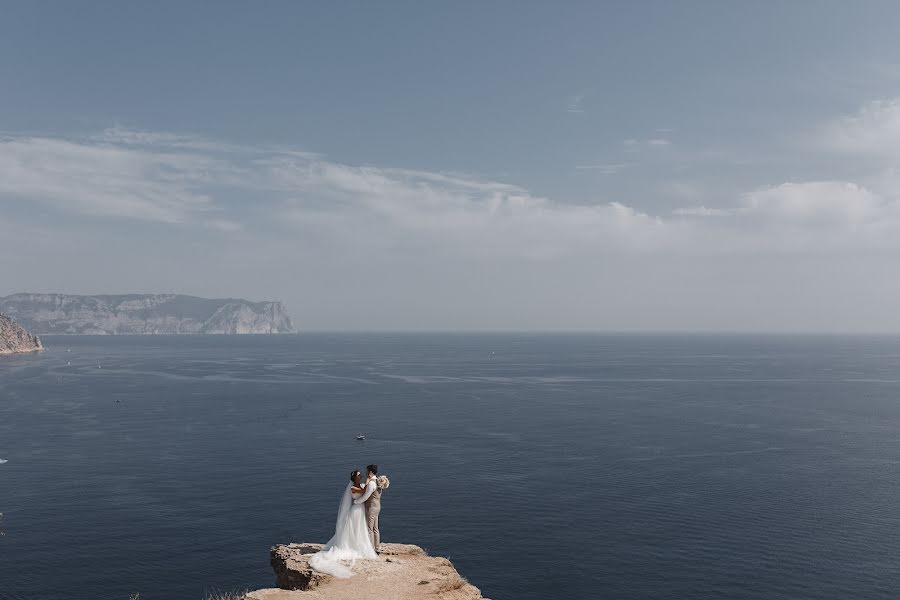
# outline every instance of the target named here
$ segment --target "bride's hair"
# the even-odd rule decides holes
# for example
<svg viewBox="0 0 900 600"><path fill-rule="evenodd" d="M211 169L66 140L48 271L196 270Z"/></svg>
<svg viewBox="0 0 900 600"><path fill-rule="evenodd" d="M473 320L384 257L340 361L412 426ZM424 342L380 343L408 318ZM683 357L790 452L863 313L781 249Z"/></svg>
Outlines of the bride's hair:
<svg viewBox="0 0 900 600"><path fill-rule="evenodd" d="M361 476L361 472L359 470L355 470L351 472L350 477L351 482L356 483L356 480L357 476Z"/></svg>

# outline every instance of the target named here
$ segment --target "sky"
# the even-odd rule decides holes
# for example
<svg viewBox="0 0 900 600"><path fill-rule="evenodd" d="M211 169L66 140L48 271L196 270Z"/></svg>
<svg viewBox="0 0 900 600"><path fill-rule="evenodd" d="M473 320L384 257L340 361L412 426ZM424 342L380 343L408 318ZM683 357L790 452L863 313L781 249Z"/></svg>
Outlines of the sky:
<svg viewBox="0 0 900 600"><path fill-rule="evenodd" d="M213 297L283 300L300 330L501 331L900 332L900 45L896 34L900 5L893 2L709 2L152 2L3 2L0 23L0 296L18 292L105 293L181 293Z"/></svg>

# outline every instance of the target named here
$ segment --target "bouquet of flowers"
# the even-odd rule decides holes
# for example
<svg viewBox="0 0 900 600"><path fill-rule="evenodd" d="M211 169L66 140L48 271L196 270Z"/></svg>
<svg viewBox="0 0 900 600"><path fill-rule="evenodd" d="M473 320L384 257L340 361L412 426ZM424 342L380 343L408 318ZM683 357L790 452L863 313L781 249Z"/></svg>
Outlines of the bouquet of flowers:
<svg viewBox="0 0 900 600"><path fill-rule="evenodd" d="M381 475L376 478L376 484L379 490L385 490L390 486L390 482L387 476Z"/></svg>

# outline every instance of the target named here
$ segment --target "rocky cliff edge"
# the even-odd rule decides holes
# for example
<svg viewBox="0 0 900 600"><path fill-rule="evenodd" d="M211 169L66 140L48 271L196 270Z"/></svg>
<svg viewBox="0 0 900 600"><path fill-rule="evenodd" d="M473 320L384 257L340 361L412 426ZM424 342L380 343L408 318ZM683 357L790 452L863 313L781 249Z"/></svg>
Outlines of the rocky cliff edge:
<svg viewBox="0 0 900 600"><path fill-rule="evenodd" d="M460 576L448 559L428 556L424 550L418 546L402 544L382 544L378 559L357 561L353 566L356 575L348 579L339 579L317 572L308 565L309 557L321 548L322 544L289 544L276 546L271 549L271 563L275 571L277 588L264 589L246 593L245 600L421 600L428 599L451 600L484 600L479 590Z"/></svg>
<svg viewBox="0 0 900 600"><path fill-rule="evenodd" d="M0 355L34 352L44 350L40 340L37 336L30 333L10 318L2 313L0 313Z"/></svg>

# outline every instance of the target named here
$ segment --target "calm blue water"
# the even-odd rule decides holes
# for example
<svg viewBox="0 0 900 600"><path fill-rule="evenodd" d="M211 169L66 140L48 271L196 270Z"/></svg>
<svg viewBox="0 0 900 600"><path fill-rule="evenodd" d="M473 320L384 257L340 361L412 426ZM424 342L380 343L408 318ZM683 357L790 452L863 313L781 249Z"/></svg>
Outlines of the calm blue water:
<svg viewBox="0 0 900 600"><path fill-rule="evenodd" d="M896 599L900 585L900 338L661 336L302 335L275 337L49 337L42 355L0 358L0 460L0 529L0 598L122 600L139 591L142 599L199 600L207 590L269 587L274 583L267 550L276 543L327 539L349 470L376 461L393 482L383 499L382 529L385 540L414 543L452 559L460 571L494 600L552 598L781 599Z"/></svg>

